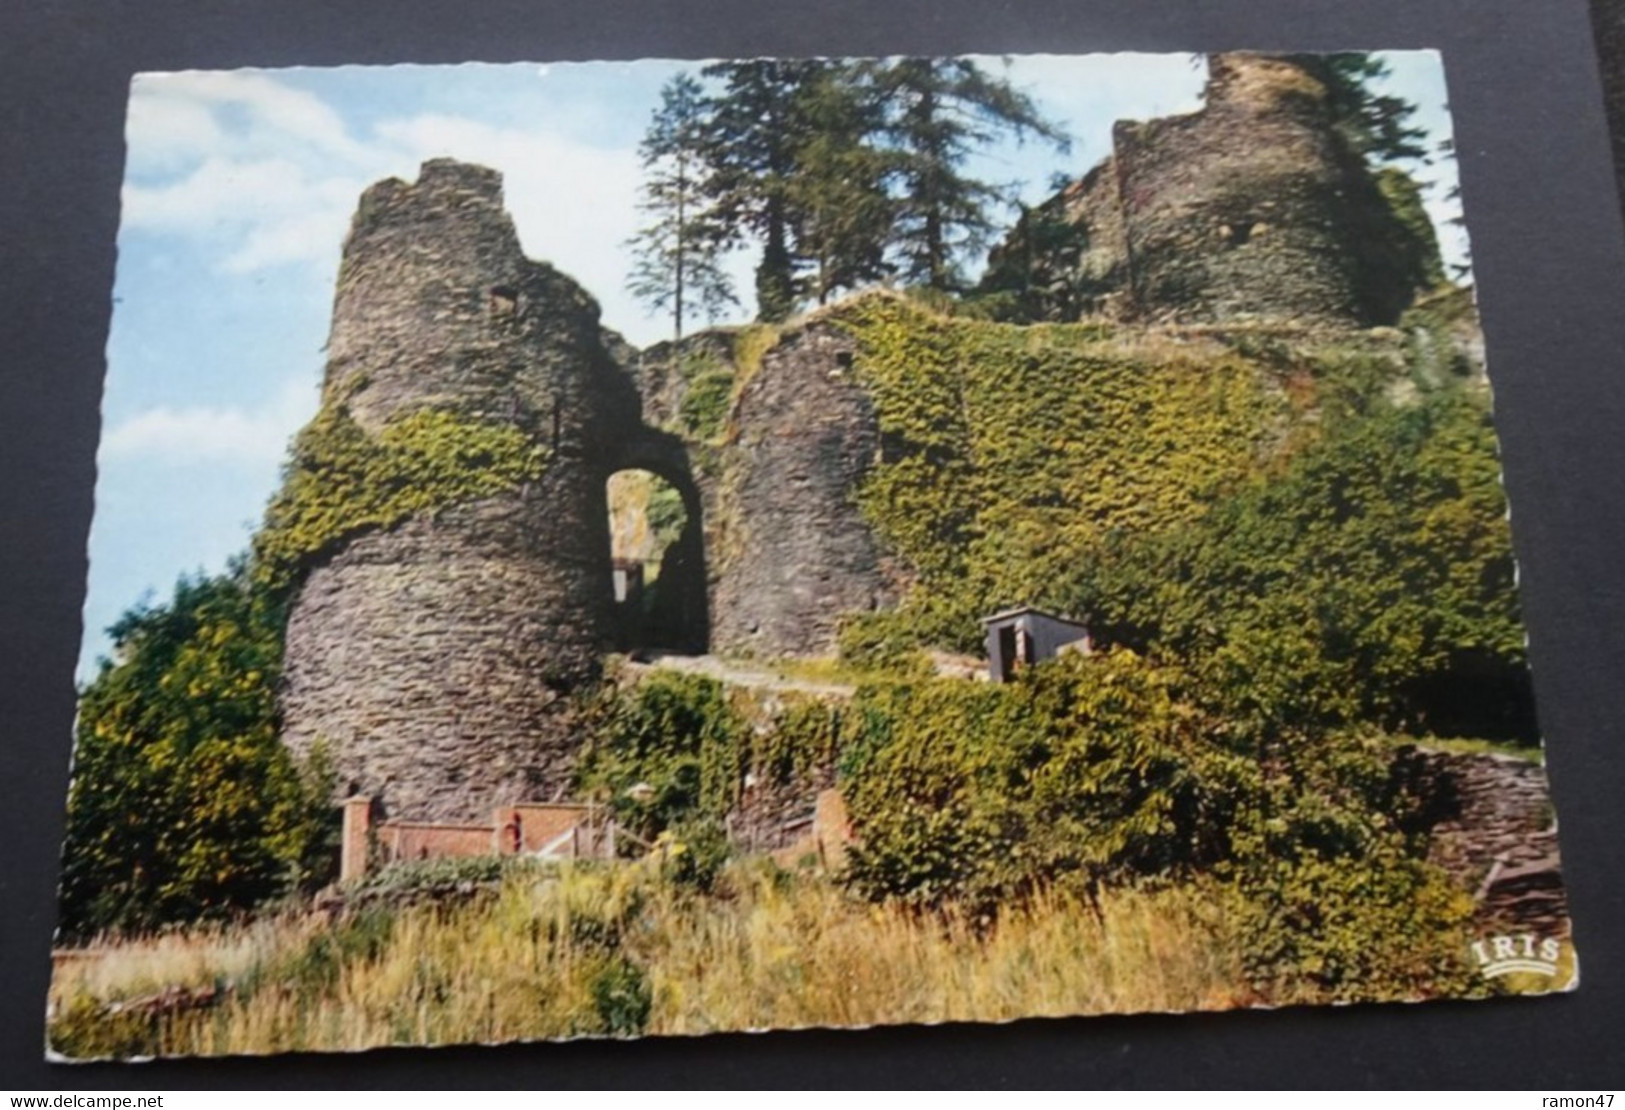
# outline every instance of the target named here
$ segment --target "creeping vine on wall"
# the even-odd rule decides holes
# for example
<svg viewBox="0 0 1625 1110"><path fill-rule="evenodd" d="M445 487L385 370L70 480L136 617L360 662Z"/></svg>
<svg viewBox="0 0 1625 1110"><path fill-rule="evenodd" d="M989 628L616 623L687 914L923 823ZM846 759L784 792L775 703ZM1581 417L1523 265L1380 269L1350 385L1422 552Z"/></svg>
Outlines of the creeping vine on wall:
<svg viewBox="0 0 1625 1110"><path fill-rule="evenodd" d="M971 650L981 614L1014 601L1057 604L1061 590L1109 533L1156 529L1196 517L1215 497L1257 471L1275 440L1275 429L1292 418L1290 401L1274 374L1238 352L1211 340L1184 343L1151 335L1122 340L1097 324L1017 326L944 316L891 296L856 299L831 317L857 340L856 372L874 399L884 441L883 457L858 494L859 506L881 535L920 575L920 584L908 602L928 637Z"/></svg>
<svg viewBox="0 0 1625 1110"><path fill-rule="evenodd" d="M255 577L260 584L275 590L290 589L307 569L351 539L367 531L394 527L412 516L506 493L543 476L548 452L515 427L487 423L447 409L423 409L394 417L374 437L355 421L342 401L330 402L296 437L282 487L268 508L264 525L254 540Z"/></svg>

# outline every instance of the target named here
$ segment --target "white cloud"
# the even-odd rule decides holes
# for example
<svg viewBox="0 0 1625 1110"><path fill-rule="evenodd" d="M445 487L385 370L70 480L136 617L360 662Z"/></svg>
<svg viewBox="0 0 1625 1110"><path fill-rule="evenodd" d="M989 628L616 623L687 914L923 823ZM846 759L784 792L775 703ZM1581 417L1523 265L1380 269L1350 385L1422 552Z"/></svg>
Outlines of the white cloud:
<svg viewBox="0 0 1625 1110"><path fill-rule="evenodd" d="M349 205L321 205L304 212L256 223L250 226L240 245L220 262L221 269L231 274L246 274L283 264L306 262L336 262L348 226Z"/></svg>
<svg viewBox="0 0 1625 1110"><path fill-rule="evenodd" d="M124 218L131 226L190 231L225 223L250 223L265 217L308 208L312 187L319 187L301 166L287 157L247 161L210 156L190 173L161 186L128 185L123 192Z"/></svg>
<svg viewBox="0 0 1625 1110"><path fill-rule="evenodd" d="M424 159L445 155L490 166L504 173L504 197L527 254L550 261L607 303L615 300L630 265L621 245L636 231L640 168L634 151L594 148L557 134L499 128L455 116L427 115L383 124L379 136L394 145L413 168L406 176L415 176L415 166Z"/></svg>
<svg viewBox="0 0 1625 1110"><path fill-rule="evenodd" d="M555 263L600 296L612 301L629 265L622 244L635 230L639 167L633 150L605 150L554 132L503 127L444 113L382 120L364 142L348 133L340 117L312 94L286 87L261 73L146 75L135 84L129 128L133 164L163 168L125 185L123 214L129 228L181 235L193 240L221 273L245 274L297 262L331 266L361 190L386 175L415 178L420 161L445 155L492 166L504 173L506 198L527 251ZM248 108L247 120L229 118L227 105Z"/></svg>
<svg viewBox="0 0 1625 1110"><path fill-rule="evenodd" d="M339 115L313 95L255 73L144 75L134 87L129 128L132 164L146 168L124 187L124 220L131 229L185 237L215 272L242 276L289 265L315 264L310 280L328 280L360 192L371 182L391 175L413 180L423 159L448 156L492 166L504 174L505 197L527 254L552 262L602 300L607 323L633 333L652 326L621 288L632 261L625 243L636 231L640 169L633 149L607 149L552 129L503 126L443 112L383 119L362 140L348 131Z"/></svg>
<svg viewBox="0 0 1625 1110"><path fill-rule="evenodd" d="M129 228L180 234L199 244L215 269L230 273L249 273L284 263L317 262L331 264L337 256L357 196L374 174L360 173L320 174L287 156L248 161L216 156L207 158L189 173L158 185L127 184L123 192L123 218Z"/></svg>
<svg viewBox="0 0 1625 1110"><path fill-rule="evenodd" d="M274 464L283 458L290 436L315 413L319 398L315 383L303 377L284 381L269 403L259 408L197 406L178 408L162 406L144 410L105 432L101 448L103 460L139 457L175 464Z"/></svg>
<svg viewBox="0 0 1625 1110"><path fill-rule="evenodd" d="M237 130L237 141L250 144L282 137L329 157L364 162L369 152L350 135L340 114L315 95L280 82L266 74L252 71L189 71L177 73L138 74L132 85L131 108L127 133L132 150L152 144L162 150L190 140L204 143L192 149L200 156L215 151L221 134L208 134L195 127L197 111L213 113L224 107L236 108L247 115L248 126ZM175 128L175 121L190 115L194 121L192 127Z"/></svg>
<svg viewBox="0 0 1625 1110"><path fill-rule="evenodd" d="M214 149L223 141L224 136L208 105L180 97L143 95L137 91L132 93L127 124L127 136L132 156L141 164L171 165L174 161L195 157L198 152Z"/></svg>

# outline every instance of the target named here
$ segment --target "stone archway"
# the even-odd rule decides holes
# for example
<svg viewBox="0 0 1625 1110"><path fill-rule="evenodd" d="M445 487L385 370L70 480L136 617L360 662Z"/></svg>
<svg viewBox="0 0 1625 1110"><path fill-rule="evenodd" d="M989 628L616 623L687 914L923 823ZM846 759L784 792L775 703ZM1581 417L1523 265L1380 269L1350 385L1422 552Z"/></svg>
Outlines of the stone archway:
<svg viewBox="0 0 1625 1110"><path fill-rule="evenodd" d="M640 620L621 622L618 647L631 652L661 651L692 655L705 654L710 646L709 575L707 561L703 499L691 469L686 445L677 436L641 425L612 454L605 480L624 471L646 471L677 490L683 505L684 521L681 533L664 551L659 563L657 584L647 611Z"/></svg>

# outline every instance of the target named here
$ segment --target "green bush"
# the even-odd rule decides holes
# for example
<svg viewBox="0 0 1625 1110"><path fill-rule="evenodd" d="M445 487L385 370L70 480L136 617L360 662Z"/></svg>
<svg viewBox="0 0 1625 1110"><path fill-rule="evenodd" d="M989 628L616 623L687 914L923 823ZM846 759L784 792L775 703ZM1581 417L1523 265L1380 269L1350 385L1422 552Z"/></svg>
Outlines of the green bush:
<svg viewBox="0 0 1625 1110"><path fill-rule="evenodd" d="M1408 408L1382 404L1358 418L1346 417L1319 442L1296 456L1281 474L1247 485L1195 522L1157 532L1120 537L1106 547L1071 602L1096 616L1096 627L1111 638L1178 655L1203 674L1225 713L1244 718L1328 722L1372 721L1397 730L1533 738L1513 562L1487 396L1458 389L1430 393Z"/></svg>
<svg viewBox="0 0 1625 1110"><path fill-rule="evenodd" d="M637 1036L646 1029L653 1004L652 991L641 966L622 956L615 956L608 959L592 978L590 988L595 1009L604 1031L614 1036Z"/></svg>
<svg viewBox="0 0 1625 1110"><path fill-rule="evenodd" d="M1416 997L1467 989L1465 932L1472 901L1424 862L1426 822L1388 743L1375 736L1247 725L1212 714L1198 678L1118 649L1095 657L1066 656L1027 670L1009 685L981 685L945 680L864 689L851 715L860 735L846 751L842 768L858 843L849 850L846 881L869 899L899 901L924 908L954 905L995 921L999 909L1056 886L1093 896L1103 887L1218 876L1243 935L1249 978L1265 997Z"/></svg>
<svg viewBox="0 0 1625 1110"><path fill-rule="evenodd" d="M850 851L846 877L863 895L929 905L955 901L986 910L1059 881L1094 886L1213 865L1231 855L1230 828L1258 788L1249 760L1211 740L1212 723L1183 696L1178 672L1123 651L1092 657L1072 655L1024 672L1016 683L994 685L938 680L863 689L852 714L860 733L842 763L858 843Z"/></svg>
<svg viewBox="0 0 1625 1110"><path fill-rule="evenodd" d="M1245 970L1253 986L1267 997L1288 1001L1295 995L1344 1001L1459 996L1483 985L1467 957L1473 906L1470 896L1441 873L1406 852L1397 840L1380 835L1356 855L1341 855L1300 848L1290 859L1249 858L1227 890L1244 937Z"/></svg>
<svg viewBox="0 0 1625 1110"><path fill-rule="evenodd" d="M700 893L709 893L714 890L730 855L731 848L723 823L713 817L703 816L684 821L670 829L661 857L660 874L664 880L680 888Z"/></svg>
<svg viewBox="0 0 1625 1110"><path fill-rule="evenodd" d="M721 818L735 799L742 776L742 738L746 727L729 703L724 686L710 678L659 670L628 689L608 685L589 707L587 716L591 736L576 766L577 791L607 801L618 820L639 837L651 841L661 832L698 814Z"/></svg>
<svg viewBox="0 0 1625 1110"><path fill-rule="evenodd" d="M63 866L60 924L69 935L80 936L106 929L134 930L228 915L331 876L337 813L330 805L331 775L319 750L308 767L298 767L277 736L275 690L281 666L281 611L252 586L242 565L219 577L181 580L169 605L131 610L111 629L115 653L81 694Z"/></svg>

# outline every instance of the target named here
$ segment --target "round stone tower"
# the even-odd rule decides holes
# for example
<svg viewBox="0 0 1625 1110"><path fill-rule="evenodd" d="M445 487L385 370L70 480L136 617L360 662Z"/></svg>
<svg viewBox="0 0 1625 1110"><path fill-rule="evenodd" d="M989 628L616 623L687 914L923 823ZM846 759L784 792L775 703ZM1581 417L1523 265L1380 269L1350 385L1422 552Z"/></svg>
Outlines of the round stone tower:
<svg viewBox="0 0 1625 1110"><path fill-rule="evenodd" d="M1420 290L1429 286L1428 258L1437 256L1437 244L1403 223L1358 152L1350 148L1339 124L1326 61L1312 57L1225 53L1210 56L1204 107L1190 114L1114 125L1111 156L1035 211L1042 220L1072 227L1060 246L1039 250L1013 236L992 257L1008 288L1013 267L1027 267L1020 286L1048 320L1100 315L1143 321L1207 324L1246 321L1337 327L1392 325Z"/></svg>
<svg viewBox="0 0 1625 1110"><path fill-rule="evenodd" d="M1142 315L1195 323L1255 318L1347 327L1392 323L1415 289L1393 274L1395 244L1405 236L1359 158L1337 135L1325 79L1315 60L1237 52L1211 55L1204 109L1189 115L1114 126L1110 179L1126 229L1126 267L1133 303Z"/></svg>
<svg viewBox="0 0 1625 1110"><path fill-rule="evenodd" d="M500 175L484 168L440 159L425 163L415 184L384 180L364 193L345 246L337 289L324 388L326 405L343 405L364 431L375 435L398 418L428 408L518 430L547 451L542 477L504 495L454 505L354 537L306 573L291 598L281 698L285 741L299 754L324 741L337 769L339 792L371 794L393 818L449 820L487 817L495 804L551 798L566 785L576 742L565 694L596 676L609 635L612 596L604 480L616 429L639 425L636 391L602 349L596 303L565 275L524 256L502 202Z"/></svg>

